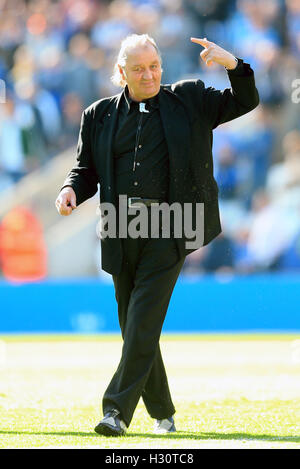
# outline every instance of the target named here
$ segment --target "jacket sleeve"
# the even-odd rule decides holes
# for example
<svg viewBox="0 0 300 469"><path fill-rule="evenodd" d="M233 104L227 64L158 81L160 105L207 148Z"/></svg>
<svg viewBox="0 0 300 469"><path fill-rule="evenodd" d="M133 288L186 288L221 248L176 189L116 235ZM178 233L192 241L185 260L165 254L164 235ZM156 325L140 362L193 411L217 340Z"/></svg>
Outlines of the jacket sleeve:
<svg viewBox="0 0 300 469"><path fill-rule="evenodd" d="M202 107L202 111L209 122L211 128L215 128L219 125L241 116L254 109L259 103L259 96L255 84L254 73L249 64L245 63L240 59L238 59L238 64L235 70L227 70L228 76L231 84L231 88L227 88L221 91L211 87L205 88L204 83L200 80L197 81L197 85L198 91L197 95L198 99L198 106Z"/></svg>
<svg viewBox="0 0 300 469"><path fill-rule="evenodd" d="M71 186L75 192L76 196L76 202L77 206L94 195L98 189L98 179L92 161L91 141L90 136L91 120L91 116L87 108L82 114L77 149L76 164L69 172L60 190L67 186Z"/></svg>

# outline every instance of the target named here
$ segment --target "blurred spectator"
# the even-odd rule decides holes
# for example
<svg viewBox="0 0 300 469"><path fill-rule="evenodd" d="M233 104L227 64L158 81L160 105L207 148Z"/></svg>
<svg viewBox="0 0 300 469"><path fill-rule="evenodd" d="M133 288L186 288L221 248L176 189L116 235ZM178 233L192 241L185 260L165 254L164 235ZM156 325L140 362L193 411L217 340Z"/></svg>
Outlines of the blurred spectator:
<svg viewBox="0 0 300 469"><path fill-rule="evenodd" d="M276 201L271 202L270 198L264 190L257 191L253 198L253 211L251 227L249 231L248 246L248 250L253 259L254 264L258 270L271 269L283 251L290 245L300 226L299 210L295 212L293 206L287 203L285 205ZM300 200L298 197L298 206Z"/></svg>
<svg viewBox="0 0 300 469"><path fill-rule="evenodd" d="M287 33L289 41L291 53L299 60L300 58L300 4L298 0L286 0L287 14L286 13Z"/></svg>
<svg viewBox="0 0 300 469"><path fill-rule="evenodd" d="M65 72L64 95L68 93L73 93L77 95L79 99L81 98L84 108L88 106L91 103L95 96L95 88L93 78L93 70L87 61L89 52L91 46L89 38L84 34L75 34L70 40L68 48L69 52L66 56L64 63Z"/></svg>
<svg viewBox="0 0 300 469"><path fill-rule="evenodd" d="M229 133L230 140L235 152L238 156L236 164L242 186L240 189L240 194L247 204L250 200L252 195L256 190L264 187L266 181L267 173L271 160L271 154L274 143L275 133L272 124L271 112L265 106L261 105L246 118L232 125L232 129Z"/></svg>
<svg viewBox="0 0 300 469"><path fill-rule="evenodd" d="M237 197L237 186L238 182L237 169L234 152L233 153L233 149L230 145L225 143L219 151L218 158L218 168L216 174L216 179L219 186L219 192L220 198L225 199L233 199Z"/></svg>
<svg viewBox="0 0 300 469"><path fill-rule="evenodd" d="M232 16L228 19L229 26L227 30L228 34L228 41L232 46L235 51L239 51L242 57L246 60L251 62L254 66L259 67L261 59L257 55L260 45L266 42L276 45L281 45L282 40L280 30L278 30L278 22L281 12L281 4L280 0L266 0L262 2L258 0L237 0L236 5L236 9Z"/></svg>
<svg viewBox="0 0 300 469"><path fill-rule="evenodd" d="M242 226L237 230L232 238L233 244L234 267L235 271L241 274L249 274L253 273L257 270L256 267L254 256L249 250L248 243L250 231L247 224Z"/></svg>
<svg viewBox="0 0 300 469"><path fill-rule="evenodd" d="M289 271L289 272L293 271L300 270L300 229L288 247L282 253L277 260L276 265L277 270L285 271Z"/></svg>
<svg viewBox="0 0 300 469"><path fill-rule="evenodd" d="M61 137L61 147L63 148L74 145L77 141L78 133L78 129L80 125L81 117L82 112L84 107L83 103L79 95L71 92L66 94L63 98L62 103L62 117L63 125Z"/></svg>
<svg viewBox="0 0 300 469"><path fill-rule="evenodd" d="M223 231L214 241L214 242L191 254L186 259L183 268L183 274L190 275L201 273L209 273L213 272L220 273L229 273L233 272L234 262L233 244L230 238Z"/></svg>
<svg viewBox="0 0 300 469"><path fill-rule="evenodd" d="M215 239L215 242L208 246L208 249L206 255L203 260L202 266L206 272L229 273L233 271L234 263L233 248L233 244L230 238L226 234L226 232L223 228L223 232Z"/></svg>
<svg viewBox="0 0 300 469"><path fill-rule="evenodd" d="M132 32L131 21L132 15L134 15L134 11L130 3L122 0L113 0L107 7L105 14L100 16L91 29L91 40L96 46L108 51L113 51L117 49L122 39Z"/></svg>
<svg viewBox="0 0 300 469"><path fill-rule="evenodd" d="M5 104L2 105L1 109L3 113L1 117L0 134L0 167L2 172L7 175L12 182L18 182L25 173L26 171L25 154L22 136L22 131L16 115L14 101L8 97Z"/></svg>
<svg viewBox="0 0 300 469"><path fill-rule="evenodd" d="M163 82L168 83L182 79L183 76L191 71L191 66L188 53L189 49L192 24L191 20L185 13L183 7L183 2L180 0L166 0L162 2L163 8L163 16L156 18L157 22L156 28L157 32L156 34L157 40L161 50L163 61Z"/></svg>
<svg viewBox="0 0 300 469"><path fill-rule="evenodd" d="M195 251L188 256L186 257L182 270L182 274L186 276L192 276L202 274L204 273L203 263L203 259L205 258L207 251L208 247L206 246L196 251Z"/></svg>
<svg viewBox="0 0 300 469"><path fill-rule="evenodd" d="M266 185L266 189L271 198L276 198L281 197L284 192L287 191L293 187L300 187L300 131L296 129L287 134L283 140L283 146L284 158L282 162L272 165L269 170Z"/></svg>

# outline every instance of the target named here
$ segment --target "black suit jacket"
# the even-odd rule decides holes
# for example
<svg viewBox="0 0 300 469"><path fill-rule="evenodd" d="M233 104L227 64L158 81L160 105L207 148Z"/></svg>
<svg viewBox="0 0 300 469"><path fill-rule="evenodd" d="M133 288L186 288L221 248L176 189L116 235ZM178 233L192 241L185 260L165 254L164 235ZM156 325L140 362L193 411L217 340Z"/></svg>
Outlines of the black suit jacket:
<svg viewBox="0 0 300 469"><path fill-rule="evenodd" d="M207 244L221 232L218 202L218 188L213 175L212 140L212 132L218 125L236 118L254 109L259 103L258 93L255 85L254 74L249 65L244 63L244 72L242 76L228 70L231 87L222 91L210 87L206 88L202 80L185 80L169 85L162 85L159 95L159 108L169 152L170 181L169 190L169 203L204 202L204 239L203 246ZM117 203L114 186L112 145L116 127L119 105L124 89L120 94L94 102L83 112L79 136L76 165L71 169L62 187L71 186L76 194L77 206L95 194L100 182L100 203L106 202ZM101 239L102 269L117 276L120 272L122 263L122 248L120 239ZM180 258L193 251L185 248L186 238L176 239Z"/></svg>

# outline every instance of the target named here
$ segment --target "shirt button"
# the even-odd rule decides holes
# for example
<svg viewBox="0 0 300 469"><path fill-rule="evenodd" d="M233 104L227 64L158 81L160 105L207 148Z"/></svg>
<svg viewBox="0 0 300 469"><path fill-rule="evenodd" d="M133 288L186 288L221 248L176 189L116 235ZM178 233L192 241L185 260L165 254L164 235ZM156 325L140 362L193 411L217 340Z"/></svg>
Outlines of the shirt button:
<svg viewBox="0 0 300 469"><path fill-rule="evenodd" d="M141 143L138 148L142 148L142 147Z"/></svg>
<svg viewBox="0 0 300 469"><path fill-rule="evenodd" d="M137 186L138 184L137 180L136 182L135 180L134 185Z"/></svg>
<svg viewBox="0 0 300 469"><path fill-rule="evenodd" d="M135 163L138 165L136 166L140 166L140 163L139 162Z"/></svg>

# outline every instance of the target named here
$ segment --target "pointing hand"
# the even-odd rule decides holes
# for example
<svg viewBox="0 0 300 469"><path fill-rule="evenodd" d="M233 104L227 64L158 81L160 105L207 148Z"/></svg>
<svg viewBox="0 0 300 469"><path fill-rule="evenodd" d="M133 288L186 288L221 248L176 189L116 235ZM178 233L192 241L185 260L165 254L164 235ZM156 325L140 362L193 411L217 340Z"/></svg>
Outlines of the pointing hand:
<svg viewBox="0 0 300 469"><path fill-rule="evenodd" d="M233 70L237 65L237 61L234 55L212 42L207 40L207 38L191 38L191 41L204 47L204 50L200 53L201 59L205 62L207 66L211 66L213 62L220 64L228 69Z"/></svg>

